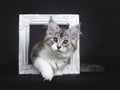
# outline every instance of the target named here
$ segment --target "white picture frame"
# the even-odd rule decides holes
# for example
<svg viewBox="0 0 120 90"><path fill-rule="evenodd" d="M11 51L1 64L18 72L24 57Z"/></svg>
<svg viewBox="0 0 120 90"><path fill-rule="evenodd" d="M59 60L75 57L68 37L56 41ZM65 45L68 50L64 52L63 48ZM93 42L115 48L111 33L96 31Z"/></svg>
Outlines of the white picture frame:
<svg viewBox="0 0 120 90"><path fill-rule="evenodd" d="M69 27L79 24L79 15L75 14L20 14L19 17L19 61L18 65L19 63L18 69L19 67L19 74L38 74L36 70L35 70L31 64L28 64L28 53L29 49L30 37L30 25L47 25L48 21L50 17L51 16L52 16L57 24L62 24L66 25L66 24L68 25L69 23ZM80 40L78 40L78 47L74 54L73 55L72 57L71 55L71 64L64 68L66 69L63 70L63 74L80 74L80 49L79 51L80 44Z"/></svg>

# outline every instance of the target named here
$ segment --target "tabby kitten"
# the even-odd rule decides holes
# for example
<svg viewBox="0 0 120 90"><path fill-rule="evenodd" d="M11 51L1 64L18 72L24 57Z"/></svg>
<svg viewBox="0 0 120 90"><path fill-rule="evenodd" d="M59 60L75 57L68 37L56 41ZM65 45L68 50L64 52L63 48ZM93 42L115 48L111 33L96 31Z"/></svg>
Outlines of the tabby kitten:
<svg viewBox="0 0 120 90"><path fill-rule="evenodd" d="M66 65L68 65L70 58L77 48L78 35L80 32L80 26L78 25L74 26L69 29L60 28L55 22L51 16L48 23L48 26L45 37L43 41L44 42L38 42L37 45L36 43L32 49L31 54L31 58L33 65L40 74L41 72L42 77L46 80L52 80L53 76L57 73L59 73L63 70Z"/></svg>

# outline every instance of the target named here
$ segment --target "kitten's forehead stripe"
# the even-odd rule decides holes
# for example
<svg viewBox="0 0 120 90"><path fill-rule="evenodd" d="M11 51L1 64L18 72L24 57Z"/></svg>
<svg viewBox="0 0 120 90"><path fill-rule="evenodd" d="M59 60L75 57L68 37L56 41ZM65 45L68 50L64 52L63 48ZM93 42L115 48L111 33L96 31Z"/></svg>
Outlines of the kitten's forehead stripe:
<svg viewBox="0 0 120 90"><path fill-rule="evenodd" d="M65 36L66 32L66 29L62 28L61 27L60 33L59 31L60 35L61 38Z"/></svg>

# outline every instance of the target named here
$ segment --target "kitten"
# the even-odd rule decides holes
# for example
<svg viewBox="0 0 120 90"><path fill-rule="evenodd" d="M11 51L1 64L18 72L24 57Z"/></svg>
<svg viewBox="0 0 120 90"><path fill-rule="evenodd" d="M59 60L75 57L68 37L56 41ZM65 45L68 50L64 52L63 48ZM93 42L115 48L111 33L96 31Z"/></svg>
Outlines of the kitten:
<svg viewBox="0 0 120 90"><path fill-rule="evenodd" d="M37 45L36 43L32 49L31 54L31 58L33 65L40 74L41 72L42 77L46 80L52 80L53 76L57 73L58 73L63 70L65 66L69 64L69 62L70 58L77 48L78 35L80 32L80 25L78 25L74 26L69 29L60 28L55 22L51 16L48 23L48 26L44 40L42 42L38 42Z"/></svg>

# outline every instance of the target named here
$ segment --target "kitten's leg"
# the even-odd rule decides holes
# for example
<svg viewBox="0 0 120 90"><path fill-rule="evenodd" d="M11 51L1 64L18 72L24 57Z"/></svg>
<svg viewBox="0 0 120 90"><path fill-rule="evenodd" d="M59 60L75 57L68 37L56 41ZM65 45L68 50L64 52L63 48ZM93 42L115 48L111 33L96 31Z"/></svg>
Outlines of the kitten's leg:
<svg viewBox="0 0 120 90"><path fill-rule="evenodd" d="M41 58L37 58L34 63L34 67L40 72L42 76L45 80L50 80L48 81L52 80L54 73L53 75L53 70L49 63L44 60Z"/></svg>

